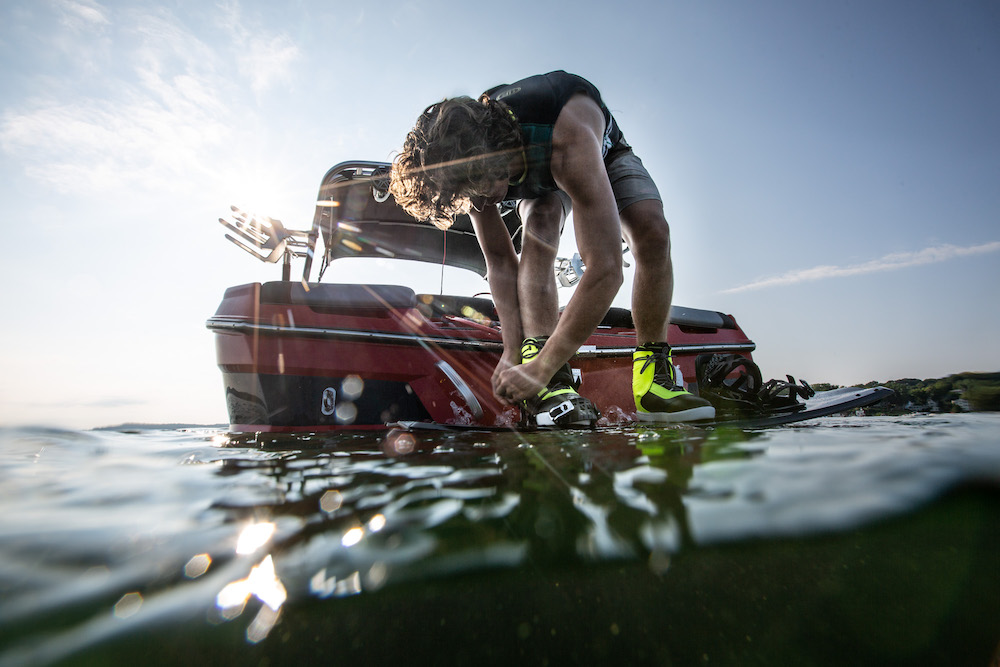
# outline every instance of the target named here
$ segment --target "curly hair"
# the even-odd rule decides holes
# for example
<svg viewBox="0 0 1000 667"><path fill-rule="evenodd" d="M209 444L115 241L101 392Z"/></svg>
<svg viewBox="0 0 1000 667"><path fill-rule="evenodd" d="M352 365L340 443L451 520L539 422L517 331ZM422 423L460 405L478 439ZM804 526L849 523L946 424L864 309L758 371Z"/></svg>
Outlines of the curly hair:
<svg viewBox="0 0 1000 667"><path fill-rule="evenodd" d="M427 107L405 139L403 150L393 161L390 189L397 203L410 215L420 220L428 220L441 229L450 228L456 215L468 213L471 207L470 196L480 191L493 181L508 178L508 164L512 152L521 150L523 142L520 126L509 107L484 95L478 101L464 96L444 100Z"/></svg>

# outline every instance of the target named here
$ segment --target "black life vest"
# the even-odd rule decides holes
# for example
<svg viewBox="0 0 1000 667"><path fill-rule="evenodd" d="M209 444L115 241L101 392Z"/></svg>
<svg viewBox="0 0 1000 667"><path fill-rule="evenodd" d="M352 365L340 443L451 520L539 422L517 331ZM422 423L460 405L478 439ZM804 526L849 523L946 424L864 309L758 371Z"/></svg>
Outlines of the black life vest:
<svg viewBox="0 0 1000 667"><path fill-rule="evenodd" d="M601 108L606 122L602 153L606 158L618 148L628 147L613 117L603 102L599 91L594 85L581 77L560 70L546 74L529 77L511 84L503 84L486 91L484 95L508 105L515 115L523 134L527 172L522 180L510 185L505 199L510 200L536 198L541 195L558 189L551 174L552 132L559 114L570 98L581 92L592 98Z"/></svg>

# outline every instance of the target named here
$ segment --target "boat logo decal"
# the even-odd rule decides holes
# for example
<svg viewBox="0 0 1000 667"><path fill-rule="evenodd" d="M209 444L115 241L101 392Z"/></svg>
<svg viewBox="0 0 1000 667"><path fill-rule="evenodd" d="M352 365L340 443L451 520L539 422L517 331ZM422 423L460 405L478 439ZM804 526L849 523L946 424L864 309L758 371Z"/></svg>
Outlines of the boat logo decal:
<svg viewBox="0 0 1000 667"><path fill-rule="evenodd" d="M336 407L336 401L337 393L335 388L331 387L328 387L323 390L321 405L321 411L323 415L330 416L334 414Z"/></svg>

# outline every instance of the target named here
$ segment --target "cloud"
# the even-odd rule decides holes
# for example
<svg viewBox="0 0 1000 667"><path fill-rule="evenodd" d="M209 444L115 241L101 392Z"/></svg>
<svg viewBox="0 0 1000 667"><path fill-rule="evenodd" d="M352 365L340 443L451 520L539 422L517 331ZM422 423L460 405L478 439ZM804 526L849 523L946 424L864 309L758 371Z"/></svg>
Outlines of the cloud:
<svg viewBox="0 0 1000 667"><path fill-rule="evenodd" d="M826 265L792 271L776 276L759 279L747 284L725 290L721 293L738 293L772 287L785 286L806 282L889 271L943 262L957 258L990 253L1000 250L1000 240L977 245L961 247L948 244L927 248L914 252L889 254L877 259L858 264L844 266Z"/></svg>
<svg viewBox="0 0 1000 667"><path fill-rule="evenodd" d="M287 78L291 69L291 65L299 58L300 52L287 36L281 35L269 39L259 38L252 39L245 50L240 54L238 62L240 72L249 78L253 92L259 96L263 94L276 82Z"/></svg>
<svg viewBox="0 0 1000 667"><path fill-rule="evenodd" d="M111 24L105 7L94 1L80 0L58 0L55 5L60 14L62 24L76 31L85 31Z"/></svg>
<svg viewBox="0 0 1000 667"><path fill-rule="evenodd" d="M71 72L52 78L48 89L0 113L0 150L20 162L25 173L65 194L104 195L113 191L135 194L204 191L209 184L226 180L225 170L239 164L239 157L229 147L242 145L238 135L256 132L257 107L246 88L259 95L286 76L299 51L286 35L246 29L233 12L227 13L228 40L206 40L167 11L132 11L112 17L98 3L87 0L58 0L67 30L56 38L74 47L82 61L110 42L109 60L125 67L106 68L100 88L75 87ZM110 37L100 47L79 32L86 23L106 30ZM227 158L219 165L219 155Z"/></svg>
<svg viewBox="0 0 1000 667"><path fill-rule="evenodd" d="M301 51L287 34L270 35L258 25L248 24L242 13L238 2L231 2L222 6L224 15L221 23L230 36L239 72L250 80L251 88L258 97L264 93L276 82L289 79L293 72L292 65L301 57Z"/></svg>
<svg viewBox="0 0 1000 667"><path fill-rule="evenodd" d="M78 103L54 104L23 113L6 114L0 126L0 144L6 152L22 157L27 174L66 193L100 193L113 188L135 186L147 189L174 187L207 169L199 159L199 152L223 140L229 130L222 121L201 110L194 110L189 116L179 112L179 108L195 106L179 82L172 85L172 100L169 106L134 98L116 106L94 100L84 100Z"/></svg>

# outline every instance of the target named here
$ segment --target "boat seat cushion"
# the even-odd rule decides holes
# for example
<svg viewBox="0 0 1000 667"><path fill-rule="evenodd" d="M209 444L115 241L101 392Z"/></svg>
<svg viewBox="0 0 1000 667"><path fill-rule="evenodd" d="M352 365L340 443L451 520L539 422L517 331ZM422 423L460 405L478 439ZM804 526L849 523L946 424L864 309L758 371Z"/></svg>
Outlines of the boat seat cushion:
<svg viewBox="0 0 1000 667"><path fill-rule="evenodd" d="M719 312L678 306L671 308L670 323L680 326L708 329L734 329L738 328L734 319L730 316ZM633 328L634 324L630 310L625 308L611 307L599 326L615 328Z"/></svg>

